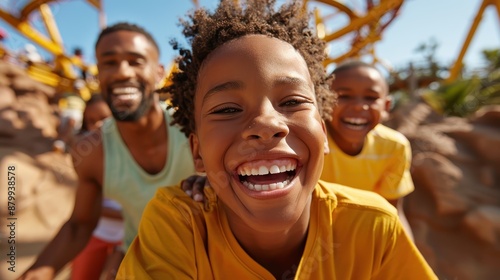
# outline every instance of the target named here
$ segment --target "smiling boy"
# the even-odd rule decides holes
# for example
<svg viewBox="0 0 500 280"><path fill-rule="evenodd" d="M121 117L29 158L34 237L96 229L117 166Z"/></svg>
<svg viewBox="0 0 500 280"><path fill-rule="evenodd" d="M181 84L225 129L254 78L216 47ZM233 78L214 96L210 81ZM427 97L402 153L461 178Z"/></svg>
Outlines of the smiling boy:
<svg viewBox="0 0 500 280"><path fill-rule="evenodd" d="M414 187L410 172L411 158L411 152L410 143L403 134L381 124L389 112L391 100L387 83L381 73L372 65L359 61L352 61L339 65L333 72L334 79L331 83L331 90L337 93L338 101L332 113L331 121L327 122L327 127L330 153L325 156L325 162L321 179L326 181L375 192L387 199L391 204L397 208L400 219L407 233L413 239L412 230L404 213L403 197L414 191Z"/></svg>
<svg viewBox="0 0 500 280"><path fill-rule="evenodd" d="M273 9L275 1L248 1L240 7L229 1L221 1L213 15L202 9L191 15L191 22L184 22L184 32L193 50L181 50L180 72L174 74L172 86L167 89L173 95L172 103L177 109L173 119L189 137L195 166L198 172L205 172L212 188L205 188L205 204L195 202L179 188L161 188L145 209L138 234L120 267L117 279L435 279L433 272L404 232L393 207L376 194L318 181L322 170L324 153L328 151L326 129L321 117L330 115L335 95L328 90L326 77L321 64L324 57L324 44L309 30L307 17L301 16L301 3L285 4L278 12Z"/></svg>

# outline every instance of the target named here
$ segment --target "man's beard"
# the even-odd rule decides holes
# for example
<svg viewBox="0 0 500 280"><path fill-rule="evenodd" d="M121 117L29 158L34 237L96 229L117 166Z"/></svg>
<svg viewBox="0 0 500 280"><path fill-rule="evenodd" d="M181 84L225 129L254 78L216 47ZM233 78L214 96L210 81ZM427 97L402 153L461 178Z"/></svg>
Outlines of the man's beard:
<svg viewBox="0 0 500 280"><path fill-rule="evenodd" d="M143 91L141 101L139 105L136 110L132 111L119 111L112 105L111 94L107 96L106 100L114 118L118 121L129 122L134 122L144 116L151 107L154 101L154 95L152 92L146 99Z"/></svg>

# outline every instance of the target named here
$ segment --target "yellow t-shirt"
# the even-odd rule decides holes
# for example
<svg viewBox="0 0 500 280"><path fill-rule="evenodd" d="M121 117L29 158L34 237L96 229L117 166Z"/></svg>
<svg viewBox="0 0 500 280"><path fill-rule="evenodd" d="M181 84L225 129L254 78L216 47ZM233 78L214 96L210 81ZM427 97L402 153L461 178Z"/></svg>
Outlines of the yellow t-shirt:
<svg viewBox="0 0 500 280"><path fill-rule="evenodd" d="M389 200L403 197L415 190L409 169L411 162L411 151L409 141L399 132L380 124L367 134L363 148L359 155L353 156L347 155L338 147L333 139L328 134L330 153L325 156L323 171L320 179L360 189L376 192Z"/></svg>
<svg viewBox="0 0 500 280"><path fill-rule="evenodd" d="M377 194L320 181L312 194L310 223L305 249L294 279L334 280L355 279L411 279L420 280L437 278L413 243L406 235L398 219L395 208ZM195 202L178 187L160 188L144 211L138 234L122 262L116 279L139 280L156 279L275 279L272 274L250 257L240 246L230 230L224 209L211 188L205 188L205 195L207 200L205 204ZM293 279L288 275L283 275L282 279Z"/></svg>

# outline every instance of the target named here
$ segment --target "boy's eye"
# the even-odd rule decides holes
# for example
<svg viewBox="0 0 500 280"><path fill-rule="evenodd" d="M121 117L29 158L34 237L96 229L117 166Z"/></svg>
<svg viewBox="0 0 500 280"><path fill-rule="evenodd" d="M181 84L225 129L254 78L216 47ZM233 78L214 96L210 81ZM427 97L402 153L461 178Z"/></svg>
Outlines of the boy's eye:
<svg viewBox="0 0 500 280"><path fill-rule="evenodd" d="M367 96L359 97L359 100L357 97L348 95L338 95L338 100L341 101L347 101L356 99L360 101L363 100L372 102L377 100L380 98L377 96Z"/></svg>
<svg viewBox="0 0 500 280"><path fill-rule="evenodd" d="M310 103L307 100L294 98L286 101L281 104L281 106L289 106L294 107L292 106L297 106L304 103Z"/></svg>
<svg viewBox="0 0 500 280"><path fill-rule="evenodd" d="M237 108L231 107L223 107L221 108L216 108L216 109L211 111L209 114L229 114L236 113L241 111L242 110Z"/></svg>
<svg viewBox="0 0 500 280"><path fill-rule="evenodd" d="M351 96L347 95L338 95L338 99L341 100L347 100L351 98Z"/></svg>
<svg viewBox="0 0 500 280"><path fill-rule="evenodd" d="M300 102L298 100L294 99L290 100L289 100L283 103L284 106L295 106L300 104Z"/></svg>
<svg viewBox="0 0 500 280"><path fill-rule="evenodd" d="M370 101L375 101L380 97L374 96L365 96L364 99Z"/></svg>

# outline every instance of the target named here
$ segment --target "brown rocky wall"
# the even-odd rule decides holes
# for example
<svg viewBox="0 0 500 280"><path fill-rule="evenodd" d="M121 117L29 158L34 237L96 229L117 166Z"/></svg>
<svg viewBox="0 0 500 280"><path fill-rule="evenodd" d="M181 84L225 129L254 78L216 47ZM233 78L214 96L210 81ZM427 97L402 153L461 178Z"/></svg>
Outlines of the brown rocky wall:
<svg viewBox="0 0 500 280"><path fill-rule="evenodd" d="M405 199L405 210L416 239L416 243L430 264L434 268L440 279L480 280L493 279L500 279L500 106L485 107L471 118L442 117L436 114L424 103L418 103L409 106L394 114L394 119L388 124L404 133L411 142L413 154L412 174L416 190Z"/></svg>
<svg viewBox="0 0 500 280"><path fill-rule="evenodd" d="M10 280L15 278L32 264L37 255L69 216L73 207L76 184L76 176L69 155L53 152L52 143L56 135L56 127L58 123L56 108L47 102L54 96L55 90L29 78L24 70L14 65L0 62L0 177L2 181L0 185L0 217L2 226L0 230L0 279ZM15 184L10 193L10 209L8 203L9 197L7 180L8 176L10 182Z"/></svg>

